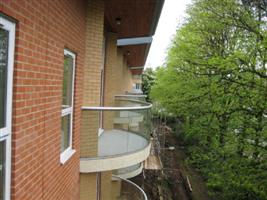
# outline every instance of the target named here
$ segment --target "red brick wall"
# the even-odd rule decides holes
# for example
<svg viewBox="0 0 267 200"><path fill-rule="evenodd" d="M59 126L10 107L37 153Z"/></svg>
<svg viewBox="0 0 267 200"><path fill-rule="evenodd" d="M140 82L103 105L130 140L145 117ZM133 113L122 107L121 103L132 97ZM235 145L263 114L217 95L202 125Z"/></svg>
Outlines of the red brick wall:
<svg viewBox="0 0 267 200"><path fill-rule="evenodd" d="M82 80L85 43L86 5L86 0L0 0L0 12L1 12L18 20L16 31L16 39L13 106L12 156L12 184L11 188L12 200L37 200L41 199L50 200L60 200L79 199L79 160L80 128L82 96ZM60 164L60 139L63 63L64 51L65 46L77 54L75 89L75 101L73 145L76 152L72 158L63 165Z"/></svg>

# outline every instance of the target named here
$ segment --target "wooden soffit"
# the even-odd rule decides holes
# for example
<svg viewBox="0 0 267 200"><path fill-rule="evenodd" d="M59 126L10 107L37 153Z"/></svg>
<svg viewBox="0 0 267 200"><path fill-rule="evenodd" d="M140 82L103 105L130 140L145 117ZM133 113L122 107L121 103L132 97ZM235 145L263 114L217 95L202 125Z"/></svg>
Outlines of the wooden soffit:
<svg viewBox="0 0 267 200"><path fill-rule="evenodd" d="M160 14L164 1L165 0L105 0L105 23L111 31L117 33L119 38L127 38L144 37L154 35Z"/></svg>
<svg viewBox="0 0 267 200"><path fill-rule="evenodd" d="M105 0L105 27L107 31L116 33L119 39L149 37L154 35L157 26L164 0ZM144 66L148 53L151 43L144 43L146 44L130 45L126 45L121 47L127 59L128 66L131 67ZM139 74L140 70L134 71L138 72L135 74Z"/></svg>

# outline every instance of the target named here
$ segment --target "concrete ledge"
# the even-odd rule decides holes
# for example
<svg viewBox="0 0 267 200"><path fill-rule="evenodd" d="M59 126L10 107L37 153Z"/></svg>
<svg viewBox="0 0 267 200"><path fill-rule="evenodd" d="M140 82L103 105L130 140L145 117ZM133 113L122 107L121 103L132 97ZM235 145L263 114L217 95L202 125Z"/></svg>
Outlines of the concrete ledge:
<svg viewBox="0 0 267 200"><path fill-rule="evenodd" d="M97 172L108 171L117 169L124 168L140 163L147 159L150 153L151 143L151 141L144 149L131 153L124 155L120 155L112 157L100 158L81 158L80 161L80 173L86 173Z"/></svg>

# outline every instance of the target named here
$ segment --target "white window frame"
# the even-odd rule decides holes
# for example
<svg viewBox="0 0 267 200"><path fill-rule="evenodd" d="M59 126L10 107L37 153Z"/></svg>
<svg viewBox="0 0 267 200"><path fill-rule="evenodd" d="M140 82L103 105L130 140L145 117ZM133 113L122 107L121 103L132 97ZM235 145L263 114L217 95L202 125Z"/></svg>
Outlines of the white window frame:
<svg viewBox="0 0 267 200"><path fill-rule="evenodd" d="M135 89L137 90L141 90L141 83L135 83Z"/></svg>
<svg viewBox="0 0 267 200"><path fill-rule="evenodd" d="M67 55L72 57L73 59L73 68L72 85L72 100L71 107L70 107L63 109L62 108L61 117L62 118L65 116L70 115L70 133L69 138L70 144L68 148L63 151L60 155L60 163L63 164L68 160L70 159L72 155L76 152L72 147L73 131L73 118L74 94L74 89L75 77L76 59L76 54L66 49L64 49L64 56Z"/></svg>
<svg viewBox="0 0 267 200"><path fill-rule="evenodd" d="M0 17L0 23L1 29L7 30L9 32L8 51L8 55L7 76L7 86L6 107L6 114L5 118L6 122L5 121L6 126L5 127L0 129L0 142L4 141L5 143L5 153L6 151L5 158L5 186L4 191L5 193L4 200L10 200L11 167L11 142L12 120L12 112L13 80L14 59L15 43L15 30L16 26L15 23L8 20L1 16Z"/></svg>

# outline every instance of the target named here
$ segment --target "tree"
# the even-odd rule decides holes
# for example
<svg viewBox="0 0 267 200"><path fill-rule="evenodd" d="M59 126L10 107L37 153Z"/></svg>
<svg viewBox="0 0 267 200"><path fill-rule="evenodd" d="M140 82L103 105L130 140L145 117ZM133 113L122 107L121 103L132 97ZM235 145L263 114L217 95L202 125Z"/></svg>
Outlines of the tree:
<svg viewBox="0 0 267 200"><path fill-rule="evenodd" d="M169 111L184 119L184 139L188 144L191 163L202 172L212 192L217 199L267 199L267 116L267 63L267 12L266 1L262 0L253 1L229 0L195 0L187 12L188 18L182 27L178 30L168 54L166 67L157 71L155 83L151 92L152 99L162 105Z"/></svg>
<svg viewBox="0 0 267 200"><path fill-rule="evenodd" d="M147 95L146 101L147 100L148 102L152 101L150 99L150 91L152 86L153 86L155 78L155 70L154 72L152 68L146 68L143 73L142 76L142 90L145 95Z"/></svg>

